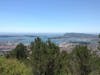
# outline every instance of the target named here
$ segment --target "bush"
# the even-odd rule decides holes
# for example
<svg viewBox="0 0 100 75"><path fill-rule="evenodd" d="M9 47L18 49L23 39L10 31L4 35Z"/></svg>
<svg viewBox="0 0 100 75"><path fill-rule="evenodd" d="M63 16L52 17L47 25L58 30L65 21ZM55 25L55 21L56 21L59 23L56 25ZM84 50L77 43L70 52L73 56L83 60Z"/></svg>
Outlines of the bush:
<svg viewBox="0 0 100 75"><path fill-rule="evenodd" d="M33 75L31 73L31 69L26 67L24 64L19 62L18 60L14 59L7 59L3 57L0 57L0 75Z"/></svg>

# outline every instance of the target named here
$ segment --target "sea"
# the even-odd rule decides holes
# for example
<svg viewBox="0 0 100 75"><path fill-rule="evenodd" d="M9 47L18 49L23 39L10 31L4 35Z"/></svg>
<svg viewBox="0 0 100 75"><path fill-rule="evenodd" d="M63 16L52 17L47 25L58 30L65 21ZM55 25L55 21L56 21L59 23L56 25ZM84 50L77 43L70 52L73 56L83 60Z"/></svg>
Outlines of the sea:
<svg viewBox="0 0 100 75"><path fill-rule="evenodd" d="M39 33L37 34L0 34L0 45L3 44L3 45L6 44L15 44L22 43L26 45L28 45L35 40L35 38L39 37L40 38L45 42L46 41L51 38L56 37L58 37L64 35L63 33ZM50 40L56 44L59 44L61 41L56 40L52 39Z"/></svg>
<svg viewBox="0 0 100 75"><path fill-rule="evenodd" d="M35 38L39 37L40 38L45 42L46 41L49 39L54 43L58 45L59 44L65 42L71 43L69 42L74 43L78 42L81 43L94 43L98 42L98 38L96 37L85 34L85 36L85 37L81 35L84 35L84 34L71 34L70 32L70 36L64 36L64 33L32 33L34 34L30 33L32 34L0 34L0 45L4 45L8 44L6 45L10 44L8 45L12 44L10 45L15 44L22 43L26 45L28 45L35 40ZM75 36L78 35L78 37Z"/></svg>

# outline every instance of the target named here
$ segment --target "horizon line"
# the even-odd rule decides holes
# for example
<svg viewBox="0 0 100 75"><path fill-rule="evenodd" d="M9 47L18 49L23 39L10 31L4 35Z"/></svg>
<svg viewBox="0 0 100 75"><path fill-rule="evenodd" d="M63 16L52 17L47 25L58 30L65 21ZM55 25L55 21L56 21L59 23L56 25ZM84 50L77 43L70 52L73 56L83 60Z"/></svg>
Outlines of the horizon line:
<svg viewBox="0 0 100 75"><path fill-rule="evenodd" d="M91 34L100 34L99 32L0 32L0 34L60 34L73 33L78 33Z"/></svg>

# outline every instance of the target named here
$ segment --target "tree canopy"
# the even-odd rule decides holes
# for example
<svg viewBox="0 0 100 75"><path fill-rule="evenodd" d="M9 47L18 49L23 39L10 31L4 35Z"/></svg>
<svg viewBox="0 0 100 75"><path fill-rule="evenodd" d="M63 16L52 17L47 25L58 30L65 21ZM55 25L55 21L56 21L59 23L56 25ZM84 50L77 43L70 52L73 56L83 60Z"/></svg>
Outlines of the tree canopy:
<svg viewBox="0 0 100 75"><path fill-rule="evenodd" d="M22 59L26 59L28 54L27 55L27 50L26 46L24 46L21 42L20 45L19 43L13 51L12 49L11 56L12 57L14 57L20 60Z"/></svg>

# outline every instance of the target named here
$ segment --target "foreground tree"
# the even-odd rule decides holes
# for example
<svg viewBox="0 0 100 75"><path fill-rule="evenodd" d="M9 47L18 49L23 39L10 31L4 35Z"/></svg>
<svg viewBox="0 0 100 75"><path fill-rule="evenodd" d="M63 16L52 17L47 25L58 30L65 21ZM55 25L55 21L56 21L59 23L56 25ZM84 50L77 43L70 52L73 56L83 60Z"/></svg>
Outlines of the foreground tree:
<svg viewBox="0 0 100 75"><path fill-rule="evenodd" d="M56 74L54 75L70 75L69 66L69 61L68 60L69 56L67 52L66 51L62 51L62 53L61 51L59 55L56 59L56 68L55 69L56 73L55 71Z"/></svg>
<svg viewBox="0 0 100 75"><path fill-rule="evenodd" d="M50 41L44 42L39 38L34 39L36 40L31 44L32 55L32 59L33 71L34 75L55 75L55 69L56 59L58 55L59 51L59 50L58 46L57 46L49 40Z"/></svg>
<svg viewBox="0 0 100 75"><path fill-rule="evenodd" d="M71 69L72 67L71 71L72 69L72 74L75 75L89 75L90 74L92 70L91 69L91 61L92 63L91 58L92 57L91 54L90 50L86 47L88 46L76 46L71 55L72 55L72 57L70 61L72 66Z"/></svg>
<svg viewBox="0 0 100 75"><path fill-rule="evenodd" d="M21 43L17 45L15 49L11 52L11 57L14 57L20 60L22 59L26 59L28 54L27 55L27 50L26 46L25 46Z"/></svg>

